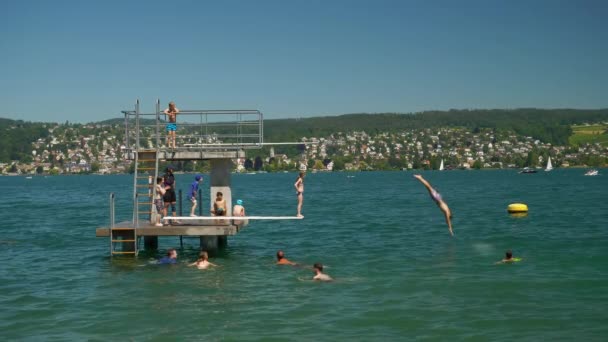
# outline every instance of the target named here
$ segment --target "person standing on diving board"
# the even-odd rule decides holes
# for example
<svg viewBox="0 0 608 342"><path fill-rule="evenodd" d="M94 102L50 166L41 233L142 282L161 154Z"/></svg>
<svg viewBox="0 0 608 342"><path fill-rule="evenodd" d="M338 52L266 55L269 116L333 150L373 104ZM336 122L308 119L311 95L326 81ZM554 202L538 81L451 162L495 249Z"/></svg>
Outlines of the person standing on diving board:
<svg viewBox="0 0 608 342"><path fill-rule="evenodd" d="M448 226L449 231L452 236L454 236L451 221L452 216L451 211L445 201L443 200L441 195L431 186L429 182L424 179L421 175L413 175L417 179L425 186L429 193L431 198L432 198L440 209L444 214L446 222Z"/></svg>

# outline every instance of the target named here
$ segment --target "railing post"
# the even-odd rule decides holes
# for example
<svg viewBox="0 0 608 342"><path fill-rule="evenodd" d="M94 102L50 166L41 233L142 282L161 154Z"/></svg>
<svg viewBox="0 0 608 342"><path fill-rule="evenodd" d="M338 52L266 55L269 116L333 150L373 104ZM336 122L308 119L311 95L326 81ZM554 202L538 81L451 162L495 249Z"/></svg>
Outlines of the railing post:
<svg viewBox="0 0 608 342"><path fill-rule="evenodd" d="M124 112L125 118L125 145L127 153L131 153L128 151L130 150L129 133L128 112Z"/></svg>
<svg viewBox="0 0 608 342"><path fill-rule="evenodd" d="M135 196L134 215L133 222L134 220L134 227L139 227L139 213L138 215L139 209L139 203L138 198L139 196L136 192Z"/></svg>
<svg viewBox="0 0 608 342"><path fill-rule="evenodd" d="M182 192L181 188L178 192L179 195L177 201L178 199L178 204L179 216L183 216L182 213Z"/></svg>
<svg viewBox="0 0 608 342"><path fill-rule="evenodd" d="M159 130L160 124L160 99L157 99L156 106L156 146L157 152L160 145L160 128Z"/></svg>
<svg viewBox="0 0 608 342"><path fill-rule="evenodd" d="M110 197L109 201L110 207L110 227L109 231L110 251L110 255L113 255L112 250L113 252L113 241L112 243L113 237L113 230L115 222L114 211L115 207L114 206L114 200L115 196L114 193L110 193Z"/></svg>
<svg viewBox="0 0 608 342"><path fill-rule="evenodd" d="M198 192L198 199L199 207L198 205L199 216L201 216L203 215L202 212L203 205L202 200L202 189L199 189Z"/></svg>
<svg viewBox="0 0 608 342"><path fill-rule="evenodd" d="M262 113L258 111L259 115L259 141L260 145L262 145L264 140L263 139L263 133L264 135L263 128L263 113Z"/></svg>
<svg viewBox="0 0 608 342"><path fill-rule="evenodd" d="M140 108L140 104L139 99L137 99L136 106L136 123L135 121L136 128L136 142L135 146L136 150L139 150L140 142L140 124L139 120Z"/></svg>

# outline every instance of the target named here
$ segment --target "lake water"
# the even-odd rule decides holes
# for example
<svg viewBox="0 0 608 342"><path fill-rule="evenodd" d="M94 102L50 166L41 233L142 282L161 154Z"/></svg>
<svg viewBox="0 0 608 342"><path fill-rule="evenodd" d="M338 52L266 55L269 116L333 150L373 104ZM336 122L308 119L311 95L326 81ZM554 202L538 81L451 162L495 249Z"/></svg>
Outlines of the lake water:
<svg viewBox="0 0 608 342"><path fill-rule="evenodd" d="M179 247L179 238L160 238L160 251L145 251L137 258L110 258L107 238L95 238L95 228L109 224L108 194L113 191L117 194L117 221L130 219L131 176L0 177L2 191L0 237L0 331L0 340L275 340L517 340L538 341L561 340L602 341L608 340L608 170L600 170L601 176L584 178L582 169L557 170L524 176L512 170L428 172L422 174L440 191L452 210L455 238L450 237L442 214L410 172L388 172L311 174L307 175L303 221L256 221L230 239L226 249L210 260L222 267L204 271L184 265L197 257L198 239L184 239L184 249L178 249L180 263L175 266L160 266L150 263L171 247ZM295 174L233 175L233 193L244 200L249 215L295 215L296 198L293 187ZM306 281L314 275L308 269L274 265L274 253L282 248L289 259L309 265L319 261L328 266L326 272L337 280L331 284ZM508 203L524 202L531 208L527 217L516 218L505 213ZM524 261L509 265L495 265L509 248ZM177 175L178 186L186 190L193 175ZM205 208L209 207L208 185L205 181Z"/></svg>

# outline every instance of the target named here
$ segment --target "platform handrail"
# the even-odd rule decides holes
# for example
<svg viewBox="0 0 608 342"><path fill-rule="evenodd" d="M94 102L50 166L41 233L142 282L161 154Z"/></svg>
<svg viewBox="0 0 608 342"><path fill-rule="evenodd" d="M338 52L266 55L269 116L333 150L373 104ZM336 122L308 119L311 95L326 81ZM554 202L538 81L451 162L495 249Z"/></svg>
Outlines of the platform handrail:
<svg viewBox="0 0 608 342"><path fill-rule="evenodd" d="M263 115L259 110L249 109L222 110L224 109L197 110L186 109L179 111L177 123L180 131L177 135L178 147L186 146L190 148L202 146L232 150L250 148L260 148L264 142L263 135ZM135 110L126 110L122 111L125 117L125 146L128 159L135 159L133 151L137 151L141 149L158 149L164 147L166 136L164 126L168 121L160 106L160 100L156 100L155 113L144 113L140 111L139 100L136 104Z"/></svg>

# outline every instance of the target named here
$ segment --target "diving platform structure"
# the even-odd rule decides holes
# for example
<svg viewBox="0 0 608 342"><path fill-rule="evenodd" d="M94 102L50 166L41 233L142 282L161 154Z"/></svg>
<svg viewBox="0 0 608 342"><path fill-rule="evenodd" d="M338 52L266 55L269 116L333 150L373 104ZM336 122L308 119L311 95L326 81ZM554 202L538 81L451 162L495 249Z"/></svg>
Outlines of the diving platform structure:
<svg viewBox="0 0 608 342"><path fill-rule="evenodd" d="M200 239L201 249L211 250L226 246L228 236L235 235L248 224L250 220L289 220L302 218L293 216L258 216L238 217L232 216L231 172L233 168L233 160L246 157L245 150L250 149L258 149L265 145L263 139L263 114L258 110L180 110L177 116L176 148L172 148L166 143L167 133L164 127L168 122L158 100L155 113L141 113L139 99L132 110L121 111L124 116L124 155L134 163L132 202L133 220L115 223L115 193L110 194L110 226L96 229L96 236L109 238L111 255L137 255L143 239L144 249L157 249L159 236L180 236L196 237ZM199 199L199 217L182 216L165 218L173 221L171 226L154 226L161 213L157 212L154 203L156 178L164 173L158 167L163 162L173 161L209 161L211 167L210 178L210 194L208 198L213 199L218 191L222 192L227 208L226 216L201 216L205 212Z"/></svg>

